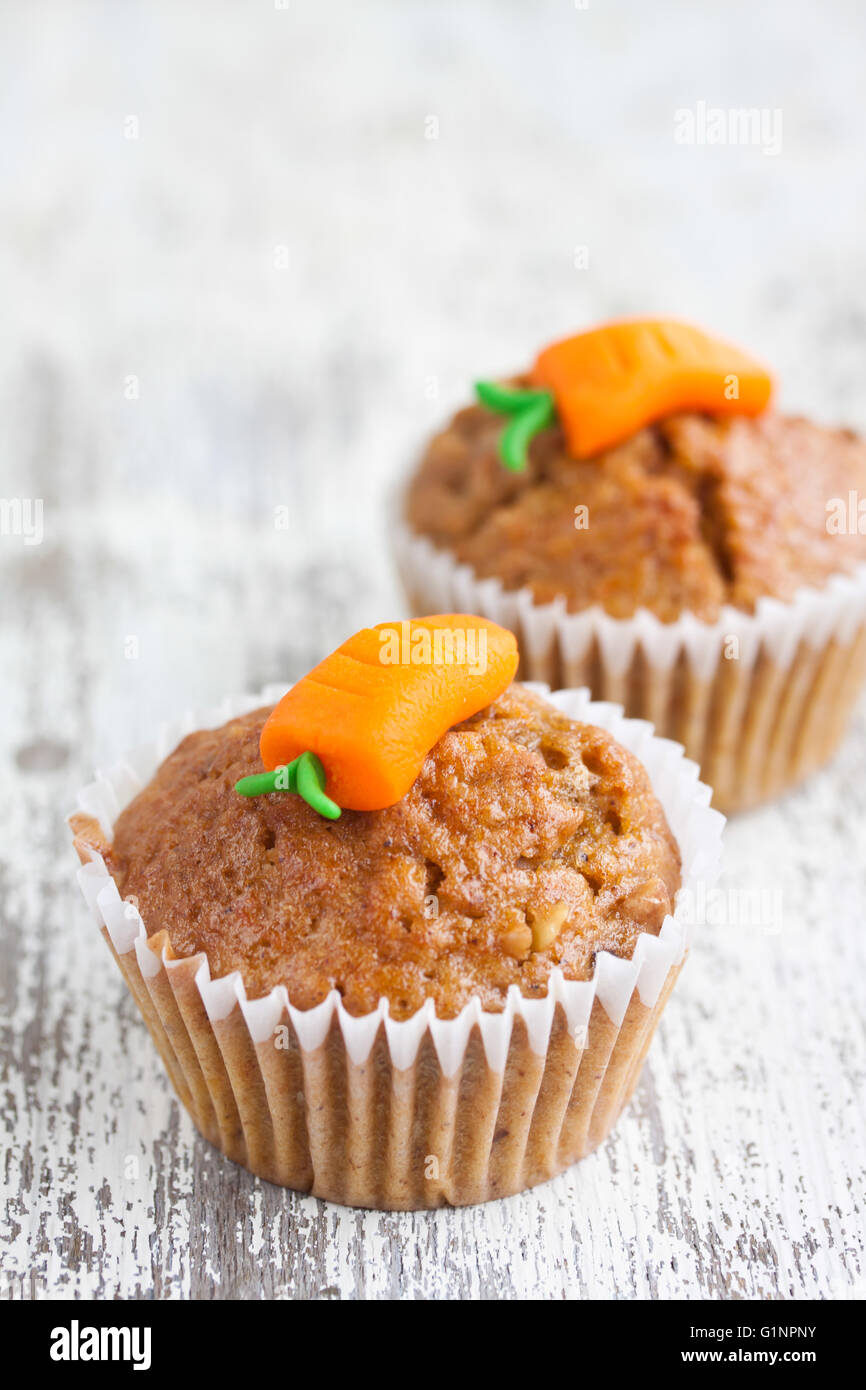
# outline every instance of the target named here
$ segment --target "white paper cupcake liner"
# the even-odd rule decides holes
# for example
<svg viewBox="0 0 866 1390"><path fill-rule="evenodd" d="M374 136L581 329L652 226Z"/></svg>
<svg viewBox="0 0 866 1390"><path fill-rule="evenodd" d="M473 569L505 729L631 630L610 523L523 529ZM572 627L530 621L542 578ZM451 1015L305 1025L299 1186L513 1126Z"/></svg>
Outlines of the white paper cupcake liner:
<svg viewBox="0 0 866 1390"><path fill-rule="evenodd" d="M866 564L832 578L820 589L802 587L789 602L762 597L751 614L726 605L715 622L706 623L689 613L668 624L644 608L628 619L613 618L597 606L569 614L564 598L537 604L529 588L508 591L497 578L480 579L472 569L412 530L398 516L393 527L395 554L401 578L414 613L460 611L480 614L516 632L521 653L520 678L544 681L553 687L588 686L596 698L617 701L630 716L649 719L659 734L680 741L714 791L715 804L729 813L779 794L827 760L840 741L866 676Z"/></svg>
<svg viewBox="0 0 866 1390"><path fill-rule="evenodd" d="M544 999L526 999L512 986L502 1013L487 1012L473 999L455 1019L438 1019L432 1000L406 1021L390 1019L387 999L367 1016L351 1016L335 990L315 1009L295 1009L282 986L259 999L249 999L239 972L212 980L206 957L175 958L165 932L151 938L134 905L123 901L98 849L110 843L115 819L186 732L210 727L281 698L285 687L269 687L257 695L227 700L203 717L190 715L98 777L79 796L79 812L70 818L82 863L78 880L159 1048L180 1097L203 1134L231 1157L266 1178L348 1204L396 1208L462 1204L508 1194L543 1180L591 1150L606 1135L634 1088L654 1027L688 949L689 923L678 906L657 935L641 933L630 961L600 951L591 981L570 981L555 967ZM624 718L617 706L591 701L587 690L563 690L547 697L570 718L602 726L643 761L680 847L683 883L679 898L688 905L716 879L724 818L709 808L710 793L679 746L655 736L647 723Z"/></svg>

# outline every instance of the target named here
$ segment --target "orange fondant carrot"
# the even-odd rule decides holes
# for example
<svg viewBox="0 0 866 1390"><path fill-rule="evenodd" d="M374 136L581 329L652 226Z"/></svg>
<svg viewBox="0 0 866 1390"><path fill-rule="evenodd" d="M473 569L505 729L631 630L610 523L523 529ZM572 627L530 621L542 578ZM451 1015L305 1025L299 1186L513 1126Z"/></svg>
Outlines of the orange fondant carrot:
<svg viewBox="0 0 866 1390"><path fill-rule="evenodd" d="M428 752L449 728L482 709L505 690L517 671L518 651L513 633L476 616L449 614L379 625L359 631L294 686L275 707L261 732L260 751L265 768L272 769L290 763L304 751L317 755L324 769L327 795L340 807L362 810L382 809L400 800L416 780Z"/></svg>
<svg viewBox="0 0 866 1390"><path fill-rule="evenodd" d="M669 320L647 320L612 323L550 345L539 354L531 375L533 385L553 392L556 409L571 453L580 458L589 457L628 438L645 425L679 411L696 411L719 415L757 415L767 407L772 391L772 379L764 367L741 351L685 323Z"/></svg>

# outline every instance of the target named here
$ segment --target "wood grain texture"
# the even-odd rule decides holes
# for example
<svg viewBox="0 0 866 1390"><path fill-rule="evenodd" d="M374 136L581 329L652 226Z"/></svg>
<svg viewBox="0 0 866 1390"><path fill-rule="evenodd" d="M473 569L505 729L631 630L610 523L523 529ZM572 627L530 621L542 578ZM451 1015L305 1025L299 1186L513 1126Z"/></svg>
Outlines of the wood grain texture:
<svg viewBox="0 0 866 1390"><path fill-rule="evenodd" d="M519 365L546 338L614 312L681 312L748 344L779 366L785 404L862 427L866 278L861 222L866 175L857 151L864 17L855 6L768 5L758 36L744 0L717 14L674 3L666 19L640 5L468 5L435 12L391 3L278 8L164 2L142 7L12 5L2 87L11 114L0 200L5 331L0 337L0 495L44 500L44 540L0 535L0 807L0 1058L3 1134L0 1294L10 1298L829 1298L866 1293L866 1026L866 722L862 712L835 764L784 801L731 823L727 836L725 919L701 926L631 1108L603 1149L560 1178L520 1197L470 1210L388 1215L344 1210L259 1183L206 1146L172 1096L134 1007L79 897L63 818L79 785L164 719L233 691L298 674L360 624L403 611L389 564L386 501L419 436L464 396L469 380ZM674 109L702 99L783 109L784 150L679 148L672 139ZM765 890L757 926L736 924L753 896ZM575 246L588 246L589 267L575 269ZM720 26L749 43L719 45Z"/></svg>

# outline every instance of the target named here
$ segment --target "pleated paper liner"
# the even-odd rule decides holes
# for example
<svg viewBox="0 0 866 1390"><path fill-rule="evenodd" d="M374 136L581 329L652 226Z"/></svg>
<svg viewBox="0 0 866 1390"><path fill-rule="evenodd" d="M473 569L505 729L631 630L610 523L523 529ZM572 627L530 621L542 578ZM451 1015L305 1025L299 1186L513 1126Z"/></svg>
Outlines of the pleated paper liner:
<svg viewBox="0 0 866 1390"><path fill-rule="evenodd" d="M607 1136L633 1092L656 1025L688 951L689 924L680 908L666 918L658 936L642 933L630 961L599 952L591 981L568 981L556 967L544 999L526 999L512 986L501 1013L485 1012L475 999L454 1020L439 1019L431 1001L408 1021L392 1021L384 998L374 1013L357 1018L347 1013L336 990L316 1009L294 1009L281 986L262 998L248 1000L240 973L212 980L205 956L175 958L166 931L150 937L133 904L122 900L102 858L117 816L187 731L216 726L245 711L277 701L285 687L272 687L258 695L227 701L207 718L188 717L89 785L79 796L80 810L70 818L81 865L79 884L144 1018L178 1095L203 1135L231 1158L267 1180L345 1204L383 1209L409 1209L468 1204L505 1196L542 1182L589 1153ZM548 698L569 717L602 726L643 761L681 850L684 883L678 900L688 904L716 879L724 818L709 808L710 792L677 745L655 737L648 724L623 718L615 706L591 701L586 690L564 690Z"/></svg>
<svg viewBox="0 0 866 1390"><path fill-rule="evenodd" d="M483 579L398 520L394 527L395 551L401 576L413 613L461 611L480 614L515 631L521 652L519 678L546 682L552 687L588 686L595 698L620 703L628 716L651 720L658 734L681 742L713 790L714 804L728 814L766 801L796 784L831 758L843 736L866 678L866 565L832 578L820 589L802 588L789 603L763 597L752 615L727 606L712 625L688 614L666 625L645 609L629 619L614 619L597 607L569 614L564 598L539 605L528 588L508 592L496 578Z"/></svg>

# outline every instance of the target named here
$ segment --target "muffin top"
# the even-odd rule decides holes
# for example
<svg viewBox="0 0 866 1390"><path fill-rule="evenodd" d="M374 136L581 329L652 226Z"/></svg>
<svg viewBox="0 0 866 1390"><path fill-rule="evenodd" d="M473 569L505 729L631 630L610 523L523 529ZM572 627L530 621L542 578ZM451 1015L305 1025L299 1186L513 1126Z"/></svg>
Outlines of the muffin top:
<svg viewBox="0 0 866 1390"><path fill-rule="evenodd" d="M257 769L266 708L185 738L118 819L105 859L122 896L134 895L150 936L164 929L177 956L206 953L213 978L239 969L251 998L284 984L294 1005L309 1009L336 988L350 1014L367 1014L386 996L394 1018L407 1018L431 998L440 1017L454 1017L473 996L488 1010L501 1011L511 984L529 998L545 995L550 970L558 964L568 979L590 979L599 949L630 958L640 931L658 933L681 882L679 851L641 763L600 728L577 723L525 688L514 684L494 703L448 731L429 752L417 780L402 800L382 811L344 811L339 821L325 820L299 797L277 793L246 799L232 791L238 778Z"/></svg>
<svg viewBox="0 0 866 1390"><path fill-rule="evenodd" d="M825 429L802 418L766 414L755 417L678 414L642 429L619 445L584 460L573 457L558 423L533 438L525 472L508 472L497 455L504 417L480 405L462 410L430 444L409 486L406 515L412 529L470 566L480 578L497 577L509 591L526 586L540 604L563 595L571 612L598 604L612 616L625 619L644 607L666 622L688 612L713 622L725 603L750 612L761 595L789 600L800 586L816 586L866 560L866 535L828 528L828 503L866 492L866 443L850 431Z"/></svg>

